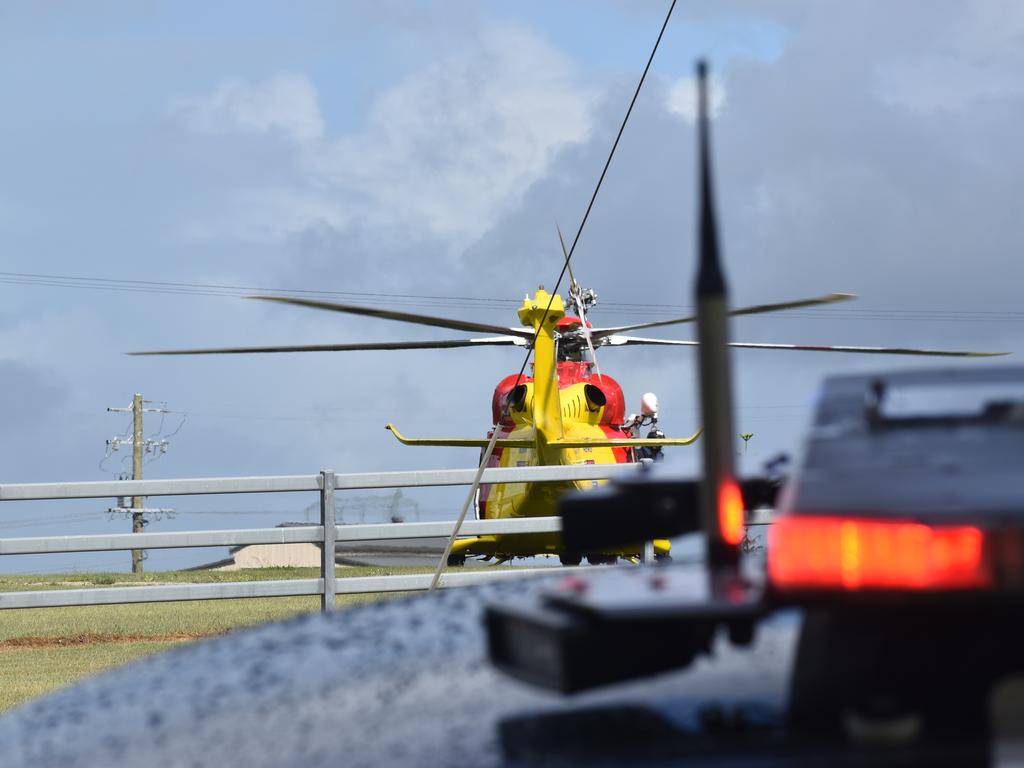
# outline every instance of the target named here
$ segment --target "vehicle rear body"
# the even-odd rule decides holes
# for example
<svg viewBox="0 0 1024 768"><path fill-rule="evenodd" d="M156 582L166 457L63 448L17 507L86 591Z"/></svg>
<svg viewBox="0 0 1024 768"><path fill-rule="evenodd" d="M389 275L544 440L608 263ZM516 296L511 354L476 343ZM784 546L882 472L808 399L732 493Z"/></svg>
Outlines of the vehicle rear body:
<svg viewBox="0 0 1024 768"><path fill-rule="evenodd" d="M991 730L996 706L1012 690L1011 717L1024 716L1019 694L1024 662L1019 651L1024 638L1019 618L1024 586L1024 367L912 371L831 378L824 383L802 461L782 497L768 545L768 589L777 602L806 608L791 689L790 721L801 728L882 728L901 723L913 726L905 738L918 743L916 734L985 733Z"/></svg>
<svg viewBox="0 0 1024 768"><path fill-rule="evenodd" d="M994 591L1019 590L1024 579L1024 367L923 371L837 377L825 381L802 461L794 479L784 491L769 550L769 572L773 585L783 589L832 590Z"/></svg>

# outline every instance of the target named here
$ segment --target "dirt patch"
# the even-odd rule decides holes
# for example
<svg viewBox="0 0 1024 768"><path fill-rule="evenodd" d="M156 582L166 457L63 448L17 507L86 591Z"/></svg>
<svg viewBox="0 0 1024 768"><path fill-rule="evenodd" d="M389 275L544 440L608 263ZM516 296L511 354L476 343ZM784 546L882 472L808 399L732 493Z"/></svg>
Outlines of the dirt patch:
<svg viewBox="0 0 1024 768"><path fill-rule="evenodd" d="M226 634L226 632L198 633L181 632L181 633L147 634L84 633L68 636L26 636L0 641L0 651L5 650L84 646L102 644L125 644L143 642L186 642Z"/></svg>
<svg viewBox="0 0 1024 768"><path fill-rule="evenodd" d="M86 580L49 580L45 581L29 582L25 586L38 587L60 587L64 586L84 588L113 587L132 586L130 587L172 585L182 583L171 581L130 581L100 580L96 581Z"/></svg>

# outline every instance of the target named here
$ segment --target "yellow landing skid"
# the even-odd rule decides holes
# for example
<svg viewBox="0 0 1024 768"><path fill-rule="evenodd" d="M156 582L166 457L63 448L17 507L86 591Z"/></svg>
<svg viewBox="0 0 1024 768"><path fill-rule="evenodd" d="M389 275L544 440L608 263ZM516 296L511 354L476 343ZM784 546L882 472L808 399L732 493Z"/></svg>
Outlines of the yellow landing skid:
<svg viewBox="0 0 1024 768"><path fill-rule="evenodd" d="M546 444L551 448L575 449L584 448L629 448L687 446L695 442L703 432L702 428L688 438L670 438L648 439L638 438L612 439L554 440ZM485 448L491 443L488 439L408 438L401 434L390 422L386 427L403 445ZM536 448L535 439L516 439L500 438L495 441L495 448Z"/></svg>
<svg viewBox="0 0 1024 768"><path fill-rule="evenodd" d="M456 539L449 554L456 556L467 556L480 555L500 558L523 557L542 555L559 555L564 553L560 538L551 534L509 534L504 535L486 535ZM643 547L640 544L613 549L600 549L580 554L611 555L638 562ZM657 539L653 542L655 555L666 555L670 553L671 546L669 540Z"/></svg>

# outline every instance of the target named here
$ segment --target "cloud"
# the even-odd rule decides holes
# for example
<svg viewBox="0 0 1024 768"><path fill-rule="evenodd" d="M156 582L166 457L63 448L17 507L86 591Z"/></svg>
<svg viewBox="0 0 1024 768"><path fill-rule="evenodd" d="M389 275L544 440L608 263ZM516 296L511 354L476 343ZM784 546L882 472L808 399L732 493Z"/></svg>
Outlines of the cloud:
<svg viewBox="0 0 1024 768"><path fill-rule="evenodd" d="M955 22L944 29L942 46L924 53L914 51L895 57L878 71L877 92L888 102L925 113L966 109L981 99L1018 98L1024 95L1024 80L1018 75L1024 68L1024 54L1019 43L1024 36L1024 7L1019 2L1004 0L1000 2L964 3L954 9Z"/></svg>
<svg viewBox="0 0 1024 768"><path fill-rule="evenodd" d="M694 77L684 77L676 81L667 92L665 100L665 107L669 113L681 116L688 124L693 124L697 116L697 85ZM717 76L712 76L708 82L708 104L710 115L713 119L718 116L726 101L726 90L725 85Z"/></svg>
<svg viewBox="0 0 1024 768"><path fill-rule="evenodd" d="M285 131L294 141L292 178L270 180L255 192L251 185L237 191L226 221L220 215L191 226L193 232L214 232L223 227L233 236L247 229L251 238L281 238L310 226L330 225L342 229L358 220L364 226L399 228L413 238L447 238L455 246L469 242L487 230L502 212L517 204L562 148L585 141L589 137L592 106L590 94L577 83L571 61L534 33L514 24L488 24L448 55L412 73L376 97L362 130L325 141L314 87L301 76L277 76L264 85L224 84L212 94L177 105L177 113L191 130L209 133Z"/></svg>
<svg viewBox="0 0 1024 768"><path fill-rule="evenodd" d="M337 200L303 183L290 184L279 182L257 187L230 190L222 200L216 217L193 218L185 227L185 235L197 240L224 238L245 243L278 243L311 229L318 230L325 228L348 228L352 223L352 218Z"/></svg>
<svg viewBox="0 0 1024 768"><path fill-rule="evenodd" d="M326 181L365 197L366 211L389 210L435 236L475 237L487 229L501 211L518 202L528 187L545 173L554 154L564 146L587 140L590 128L590 104L587 94L575 84L569 61L535 35L517 26L489 26L469 50L450 56L413 75L380 97L371 111L366 132L341 139L332 148L322 172Z"/></svg>
<svg viewBox="0 0 1024 768"><path fill-rule="evenodd" d="M172 112L189 130L202 134L228 134L236 132L258 133L279 132L297 142L315 141L323 136L324 126L319 107L316 90L306 77L300 74L280 73L259 84L252 84L238 80L230 80L222 83L210 95L179 100L172 106Z"/></svg>

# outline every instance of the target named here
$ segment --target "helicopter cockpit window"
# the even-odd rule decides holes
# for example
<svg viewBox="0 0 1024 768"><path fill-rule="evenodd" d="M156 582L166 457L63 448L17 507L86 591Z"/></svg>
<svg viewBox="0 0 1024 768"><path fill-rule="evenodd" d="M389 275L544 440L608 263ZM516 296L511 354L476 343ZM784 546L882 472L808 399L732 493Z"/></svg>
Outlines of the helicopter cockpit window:
<svg viewBox="0 0 1024 768"><path fill-rule="evenodd" d="M587 347L582 347L578 344L572 343L559 342L557 345L556 357L558 362L593 362Z"/></svg>

